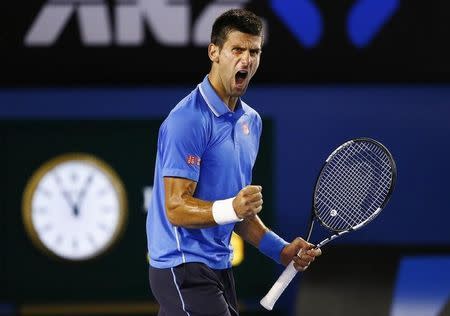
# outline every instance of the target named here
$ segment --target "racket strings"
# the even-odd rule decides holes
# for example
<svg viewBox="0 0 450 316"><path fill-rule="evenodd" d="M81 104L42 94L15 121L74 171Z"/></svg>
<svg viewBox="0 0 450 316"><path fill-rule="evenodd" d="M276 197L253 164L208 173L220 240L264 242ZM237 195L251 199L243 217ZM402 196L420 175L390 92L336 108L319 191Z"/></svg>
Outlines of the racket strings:
<svg viewBox="0 0 450 316"><path fill-rule="evenodd" d="M331 183L331 187L327 190L324 186L324 190L322 191L324 200L319 199L319 202L326 204L329 208L333 209L334 204L338 204L338 209L346 209L352 206L348 199L344 199L344 194L336 194L336 186L339 185L342 187L349 187L354 184L346 182L345 184L339 183L333 182L335 183ZM356 199L361 200L364 196L365 192L362 192L359 187L353 192L349 193L355 193L354 196L357 195ZM348 218L351 222L356 223L352 218ZM348 193L345 194L348 195Z"/></svg>
<svg viewBox="0 0 450 316"><path fill-rule="evenodd" d="M373 164L372 167L376 169L379 172L380 176L384 176L386 181L390 181L391 179L391 173L392 175L390 164L390 160L388 157L381 149L377 148L372 152L370 152L371 148L364 144L361 145L368 151L365 151L361 152L362 156L367 160L375 159L378 163ZM355 159L362 161L361 157L355 156ZM369 156L368 153L372 153Z"/></svg>
<svg viewBox="0 0 450 316"><path fill-rule="evenodd" d="M345 213L337 212L334 218L335 219L329 220L327 222L328 226L333 227L339 227L342 225L337 225L337 222L340 220L344 222L346 227L353 227L357 225L358 223L352 218L348 216L344 216L347 214ZM322 207L323 206L325 206L332 210L336 208L329 203L323 203Z"/></svg>
<svg viewBox="0 0 450 316"><path fill-rule="evenodd" d="M344 167L339 171L349 174L357 175L350 181L346 181L344 185L342 183L338 183L341 187L346 188L346 192L344 192L343 196L349 196L349 194L352 194L354 201L355 206L364 202L367 195L368 185L370 185L370 181L373 176L373 171L370 165L360 159L356 159L359 163L339 165ZM354 218L356 219L354 223L360 222L366 219L366 214L361 213L360 209L355 209ZM344 208L355 207L346 201L345 199ZM363 154L364 158L367 159L367 154L366 156L364 151ZM351 155L355 152L350 151ZM360 175L364 174L365 178ZM369 181L367 181L367 177L369 177ZM353 158L358 156L353 156ZM337 189L336 187L332 189ZM367 206L363 205L365 206L367 210ZM341 201L343 200L341 197Z"/></svg>
<svg viewBox="0 0 450 316"><path fill-rule="evenodd" d="M325 198L334 199L339 205L339 209L347 209L362 203L367 195L367 190L368 188L363 185L368 182L360 176L362 167L368 169L371 167L366 164L355 164L351 165L339 164L342 160L337 160L333 167L338 168L340 173L347 174L352 174L357 175L353 178L344 178L340 177L336 179L342 181L336 181L330 182L331 187L324 192L330 193ZM356 209L356 213L354 214L357 219L349 218L352 223L356 225L365 218L363 213ZM351 204L349 199L344 199L350 195L354 196ZM345 190L344 194L338 192L340 188ZM370 170L363 170L365 174L369 174ZM329 176L333 174L330 173Z"/></svg>
<svg viewBox="0 0 450 316"><path fill-rule="evenodd" d="M330 218L324 220L328 221L330 226L331 226L343 229L355 226L364 220L366 217L358 208L340 197L332 196L328 196L324 196L326 202L322 203L328 207L326 208L335 214L330 213ZM352 209L355 211L351 214L346 210ZM344 223L338 223L340 218ZM337 215L338 217L332 217Z"/></svg>
<svg viewBox="0 0 450 316"><path fill-rule="evenodd" d="M343 225L337 225L337 221L338 222L340 218L345 224L343 228L352 227L357 225L360 221L355 219L355 217L349 216L347 212L339 212L335 210L339 210L346 209L350 206L342 203L342 200L338 200L337 201L335 197L325 196L324 197L325 200L326 201L320 201L324 204L318 207L326 206L328 210L334 210L336 211L335 215L330 216L338 216L327 220L329 226L334 227L340 227ZM363 217L362 213L360 216ZM337 206L334 204L338 204Z"/></svg>
<svg viewBox="0 0 450 316"><path fill-rule="evenodd" d="M351 228L363 222L372 216L383 203L387 196L392 182L392 169L389 156L378 146L372 143L364 142L353 142L339 150L330 157L327 164L321 174L316 188L315 203L317 216L327 226L335 230L342 230Z"/></svg>
<svg viewBox="0 0 450 316"><path fill-rule="evenodd" d="M366 196L367 190L364 186L367 180L360 176L360 171L363 165L355 165L349 167L345 166L338 171L346 174L352 173L356 176L353 178L342 178L344 177L337 178L338 181L331 182L332 189L336 191L339 187L344 188L345 192L339 196L339 199L347 204L351 204L349 200L343 198L352 193L355 200L353 204L359 204L364 198ZM366 175L369 171L367 169ZM336 196L339 194L335 194Z"/></svg>
<svg viewBox="0 0 450 316"><path fill-rule="evenodd" d="M338 165L337 163L338 169L342 172L348 173L351 172L356 176L351 182L347 180L344 184L338 181L337 184L344 188L347 188L343 195L343 196L347 196L351 193L356 204L361 204L367 194L367 184L362 191L361 186L362 181L366 180L361 177L361 167L368 164L361 164L361 159L356 159L359 163L347 164L341 165L338 163L343 161L341 159L337 159ZM356 209L355 216L351 222L352 224L356 224L364 220L367 216ZM344 208L352 207L352 205L348 203L349 202L341 197L338 200L339 207ZM365 174L371 175L370 169L369 170L365 170ZM330 222L334 225L338 218L336 218ZM363 152L363 156L367 159L367 155ZM349 222L345 220L345 224L349 225ZM354 152L350 151L350 154L354 154ZM349 169L349 166L354 167ZM368 169L367 166L363 169ZM338 216L341 218L344 216ZM335 191L336 187L333 188ZM336 163L334 167L336 168ZM336 199L336 196L333 197ZM355 199L355 195L357 196Z"/></svg>

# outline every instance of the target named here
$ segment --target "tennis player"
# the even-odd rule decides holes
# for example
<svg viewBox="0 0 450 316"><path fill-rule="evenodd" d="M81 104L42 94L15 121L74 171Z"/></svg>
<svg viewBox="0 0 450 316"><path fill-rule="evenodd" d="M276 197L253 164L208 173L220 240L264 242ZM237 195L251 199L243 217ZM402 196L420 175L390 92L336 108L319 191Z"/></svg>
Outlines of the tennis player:
<svg viewBox="0 0 450 316"><path fill-rule="evenodd" d="M259 65L263 40L263 26L259 17L247 10L235 9L226 12L217 18L212 27L211 42L208 47L208 55L211 61L210 72L196 88L175 106L159 129L153 196L147 219L147 232L150 264L149 275L151 289L160 306L159 316L203 315L218 316L239 315L231 264L233 253L229 243L233 231L276 262L286 265L294 259L296 269L303 271L321 252L299 237L289 244L265 226L258 216L263 206L262 186L251 185L252 171L257 155L262 127L262 120L256 111L240 99ZM301 255L297 256L299 249L305 249Z"/></svg>

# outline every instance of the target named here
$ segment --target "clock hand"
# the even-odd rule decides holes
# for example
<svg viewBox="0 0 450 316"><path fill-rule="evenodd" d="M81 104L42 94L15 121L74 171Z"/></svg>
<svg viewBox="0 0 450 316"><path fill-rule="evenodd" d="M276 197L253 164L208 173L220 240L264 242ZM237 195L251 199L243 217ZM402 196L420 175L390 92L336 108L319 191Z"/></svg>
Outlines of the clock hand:
<svg viewBox="0 0 450 316"><path fill-rule="evenodd" d="M63 188L62 181L58 174L56 173L55 172L54 177L56 182L65 200L68 204L69 206L72 210L75 216L77 216L79 212L78 213L78 209L75 203L74 204L68 192Z"/></svg>
<svg viewBox="0 0 450 316"><path fill-rule="evenodd" d="M76 217L79 215L79 209L77 205L75 204L74 203L73 212Z"/></svg>
<svg viewBox="0 0 450 316"><path fill-rule="evenodd" d="M78 196L78 197L77 201L75 205L77 213L79 212L79 208L81 207L81 204L86 194L88 188L92 182L92 181L94 177L94 173L92 172L88 177L86 180L86 181Z"/></svg>
<svg viewBox="0 0 450 316"><path fill-rule="evenodd" d="M70 196L67 191L66 191L62 189L61 191L62 193L72 210L74 215L77 216L78 216L78 209L75 203L72 203Z"/></svg>

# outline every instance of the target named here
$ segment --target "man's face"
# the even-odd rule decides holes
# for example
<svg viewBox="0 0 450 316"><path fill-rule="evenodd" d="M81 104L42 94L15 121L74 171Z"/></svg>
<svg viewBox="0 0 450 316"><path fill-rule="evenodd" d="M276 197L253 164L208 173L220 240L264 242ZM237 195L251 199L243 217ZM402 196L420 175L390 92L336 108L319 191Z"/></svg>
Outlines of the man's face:
<svg viewBox="0 0 450 316"><path fill-rule="evenodd" d="M262 37L236 31L233 31L229 33L225 42L220 50L217 47L217 58L213 61L217 62L218 72L222 86L226 95L230 97L241 97L245 92L251 79L256 72L259 65L261 52Z"/></svg>

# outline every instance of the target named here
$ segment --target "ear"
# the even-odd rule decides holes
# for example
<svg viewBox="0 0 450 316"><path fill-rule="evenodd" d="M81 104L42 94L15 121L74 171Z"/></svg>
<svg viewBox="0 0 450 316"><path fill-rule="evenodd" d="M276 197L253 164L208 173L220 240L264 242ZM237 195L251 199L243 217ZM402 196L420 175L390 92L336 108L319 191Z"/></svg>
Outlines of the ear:
<svg viewBox="0 0 450 316"><path fill-rule="evenodd" d="M219 55L220 51L219 47L212 43L211 42L208 46L208 55L211 61L217 63L219 60Z"/></svg>

